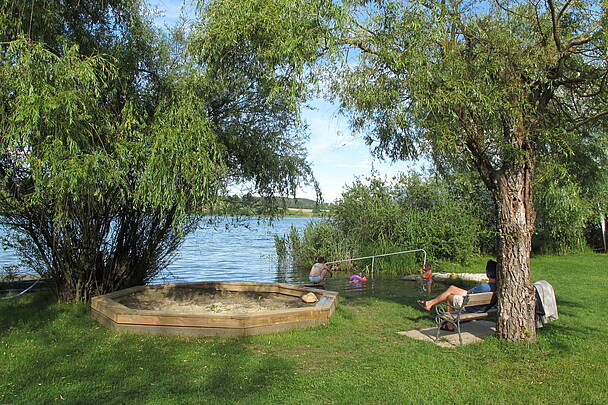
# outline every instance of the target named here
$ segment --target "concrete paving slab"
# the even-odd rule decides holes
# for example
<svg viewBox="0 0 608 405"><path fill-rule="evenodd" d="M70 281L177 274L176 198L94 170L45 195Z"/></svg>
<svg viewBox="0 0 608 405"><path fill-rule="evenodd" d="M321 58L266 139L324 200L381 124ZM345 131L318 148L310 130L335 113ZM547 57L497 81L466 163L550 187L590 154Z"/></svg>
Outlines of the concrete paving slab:
<svg viewBox="0 0 608 405"><path fill-rule="evenodd" d="M460 346L458 332L441 331L438 342L435 339L437 328L435 327L422 329L396 332L400 335L406 336L418 340L429 341L441 347L451 348ZM486 337L495 334L496 330L496 326L495 322L483 320L466 322L461 324L462 336L464 345L480 342Z"/></svg>

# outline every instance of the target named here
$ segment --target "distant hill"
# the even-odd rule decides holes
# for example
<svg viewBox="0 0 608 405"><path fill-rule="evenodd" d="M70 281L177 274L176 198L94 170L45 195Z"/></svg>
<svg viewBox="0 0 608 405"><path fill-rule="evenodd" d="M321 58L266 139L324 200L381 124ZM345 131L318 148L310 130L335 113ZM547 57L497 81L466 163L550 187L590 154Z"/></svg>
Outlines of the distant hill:
<svg viewBox="0 0 608 405"><path fill-rule="evenodd" d="M314 209L325 209L329 207L329 204L325 203L317 204L314 200L303 198L290 198L285 200L286 208Z"/></svg>
<svg viewBox="0 0 608 405"><path fill-rule="evenodd" d="M285 198L275 197L275 205L279 207L305 209L328 209L331 204L325 203L317 204L315 200L304 198ZM234 203L239 203L253 207L258 206L262 204L262 197L250 196L238 197L234 196L229 199Z"/></svg>

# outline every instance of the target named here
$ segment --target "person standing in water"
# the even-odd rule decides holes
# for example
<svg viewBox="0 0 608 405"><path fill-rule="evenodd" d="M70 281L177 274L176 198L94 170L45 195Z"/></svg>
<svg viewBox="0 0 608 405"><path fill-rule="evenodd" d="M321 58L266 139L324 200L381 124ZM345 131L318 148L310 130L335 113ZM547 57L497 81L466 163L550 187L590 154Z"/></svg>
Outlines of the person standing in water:
<svg viewBox="0 0 608 405"><path fill-rule="evenodd" d="M325 279L328 274L332 274L331 271L327 265L324 257L320 255L317 259L317 263L314 264L311 269L309 275L309 281L316 284L320 282Z"/></svg>

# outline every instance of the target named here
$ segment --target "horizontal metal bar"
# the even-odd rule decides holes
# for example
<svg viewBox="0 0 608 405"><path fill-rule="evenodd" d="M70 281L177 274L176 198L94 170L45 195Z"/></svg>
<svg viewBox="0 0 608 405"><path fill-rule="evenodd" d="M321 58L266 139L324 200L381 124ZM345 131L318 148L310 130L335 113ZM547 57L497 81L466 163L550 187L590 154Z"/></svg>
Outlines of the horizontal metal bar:
<svg viewBox="0 0 608 405"><path fill-rule="evenodd" d="M327 262L325 263L328 264L333 264L353 261L360 260L370 259L378 257L383 257L401 254L419 252L424 252L424 264L426 264L427 258L427 254L425 250L423 249L416 249L414 250L410 250L391 253L362 257L342 260Z"/></svg>

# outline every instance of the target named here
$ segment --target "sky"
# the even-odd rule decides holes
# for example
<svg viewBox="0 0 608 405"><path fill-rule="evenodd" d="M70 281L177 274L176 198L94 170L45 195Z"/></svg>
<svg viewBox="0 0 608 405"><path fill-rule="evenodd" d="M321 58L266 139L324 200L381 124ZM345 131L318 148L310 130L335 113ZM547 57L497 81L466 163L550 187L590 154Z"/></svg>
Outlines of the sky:
<svg viewBox="0 0 608 405"><path fill-rule="evenodd" d="M320 186L325 202L332 202L340 197L346 186L350 185L358 178L364 178L370 175L372 171L389 179L400 173L408 170L409 164L405 162L390 163L381 161L372 157L369 148L365 143L362 136L353 134L349 127L347 119L338 113L338 106L322 99L314 99L309 102L311 108L307 108L302 111L302 117L309 127L309 139L307 143L308 156L314 175ZM161 28L166 25L172 25L176 23L182 9L182 0L148 0L149 4L157 9L161 13L156 20L157 25ZM315 199L315 193L312 187L297 190L296 197ZM187 4L185 11L189 16L193 14L193 6L186 0Z"/></svg>
<svg viewBox="0 0 608 405"><path fill-rule="evenodd" d="M315 177L319 182L325 202L331 202L338 198L347 186L352 184L357 177L364 178L370 175L372 170L382 176L390 178L408 169L407 162L398 162L394 164L376 159L371 156L370 149L365 143L362 135L353 134L349 127L348 120L338 113L338 106L324 100L316 99L309 103L315 109L304 109L302 116L309 126L310 139L307 144L308 155ZM301 190L301 196L307 198L314 198L314 190Z"/></svg>

